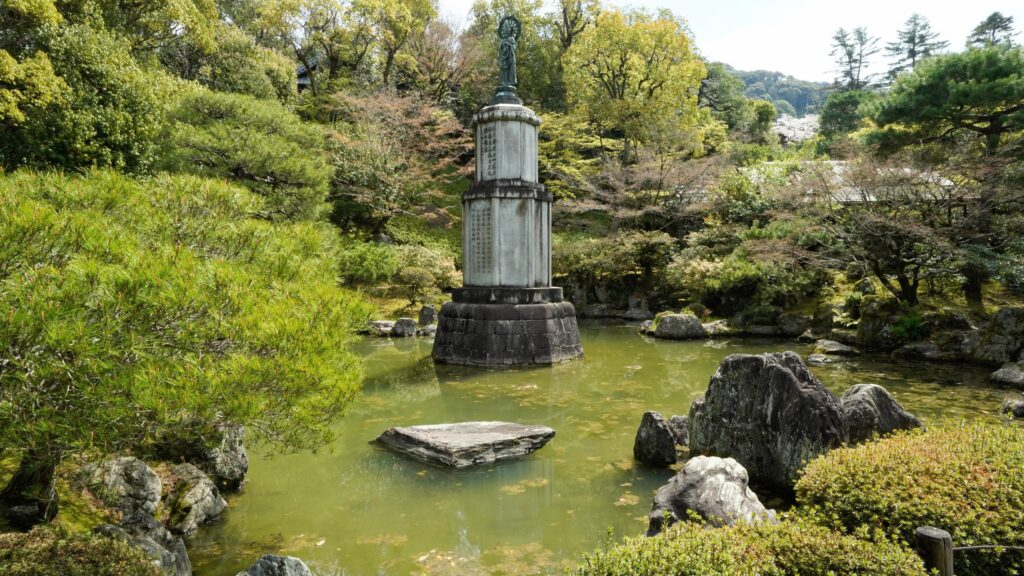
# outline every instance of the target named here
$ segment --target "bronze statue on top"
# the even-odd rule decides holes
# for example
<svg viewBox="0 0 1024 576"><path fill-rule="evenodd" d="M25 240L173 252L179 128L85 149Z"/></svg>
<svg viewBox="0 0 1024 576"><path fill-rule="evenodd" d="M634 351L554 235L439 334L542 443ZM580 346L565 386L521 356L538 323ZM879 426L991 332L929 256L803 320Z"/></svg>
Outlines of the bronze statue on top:
<svg viewBox="0 0 1024 576"><path fill-rule="evenodd" d="M521 32L521 23L516 17L511 15L503 18L500 22L497 30L500 41L498 57L498 62L500 73L500 84L493 99L491 104L522 104L516 93L518 82L517 74L516 51L517 41Z"/></svg>

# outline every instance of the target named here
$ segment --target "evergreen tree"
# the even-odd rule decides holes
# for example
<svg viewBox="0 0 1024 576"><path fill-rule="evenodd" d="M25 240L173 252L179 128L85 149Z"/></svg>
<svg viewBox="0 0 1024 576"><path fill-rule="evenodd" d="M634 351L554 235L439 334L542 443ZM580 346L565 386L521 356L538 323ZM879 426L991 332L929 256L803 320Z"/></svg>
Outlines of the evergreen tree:
<svg viewBox="0 0 1024 576"><path fill-rule="evenodd" d="M937 40L938 34L932 30L927 18L915 13L907 20L903 29L897 32L897 40L887 44L885 49L888 56L894 60L889 71L890 80L902 73L909 70L913 70L921 59L928 57L948 47L948 41Z"/></svg>
<svg viewBox="0 0 1024 576"><path fill-rule="evenodd" d="M833 38L833 49L831 54L835 59L839 74L835 81L836 86L843 90L859 90L868 87L871 83L871 75L866 72L872 56L878 53L878 38L869 35L864 27L858 27L851 32L839 27Z"/></svg>
<svg viewBox="0 0 1024 576"><path fill-rule="evenodd" d="M1013 28L1013 17L1004 15L997 11L993 13L976 26L968 38L967 43L968 48L983 47L995 45L1004 45L1012 47L1014 45L1013 38L1016 34Z"/></svg>

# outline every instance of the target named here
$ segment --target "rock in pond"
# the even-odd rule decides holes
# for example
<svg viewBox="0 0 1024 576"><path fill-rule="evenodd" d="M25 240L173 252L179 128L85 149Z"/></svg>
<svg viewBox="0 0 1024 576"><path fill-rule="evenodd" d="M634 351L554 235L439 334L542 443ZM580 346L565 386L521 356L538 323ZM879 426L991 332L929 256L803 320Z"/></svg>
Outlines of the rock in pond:
<svg viewBox="0 0 1024 576"><path fill-rule="evenodd" d="M102 499L109 505L120 511L125 519L129 521L140 517L151 516L155 513L162 496L162 483L158 475L142 460L132 457L120 457L105 461L100 464L88 465L82 468L81 476L84 484L96 495Z"/></svg>
<svg viewBox="0 0 1024 576"><path fill-rule="evenodd" d="M399 318L394 324L389 336L402 338L415 336L417 328L416 321L411 318Z"/></svg>
<svg viewBox="0 0 1024 576"><path fill-rule="evenodd" d="M1024 418L1024 400L1014 399L1005 399L1000 409L1000 413L1008 415L1014 418Z"/></svg>
<svg viewBox="0 0 1024 576"><path fill-rule="evenodd" d="M737 334L739 332L731 328L726 320L718 320L702 324L706 337L714 339L717 338L726 338Z"/></svg>
<svg viewBox="0 0 1024 576"><path fill-rule="evenodd" d="M820 339L816 342L814 350L817 353L829 355L844 356L858 355L859 351L852 347L833 340Z"/></svg>
<svg viewBox="0 0 1024 576"><path fill-rule="evenodd" d="M677 459L676 450L676 437L668 422L664 420L660 413L648 411L644 413L641 423L636 433L633 450L634 459L642 463L655 466L666 466L676 463Z"/></svg>
<svg viewBox="0 0 1024 576"><path fill-rule="evenodd" d="M752 478L782 487L790 486L796 480L798 471L807 461L846 442L848 434L839 399L819 382L793 351L757 355L735 354L725 358L712 378L705 396L692 403L689 416L691 453L732 457L745 467Z"/></svg>
<svg viewBox="0 0 1024 576"><path fill-rule="evenodd" d="M807 357L806 361L808 365L817 366L823 366L829 364L835 363L836 361L824 354L811 354Z"/></svg>
<svg viewBox="0 0 1024 576"><path fill-rule="evenodd" d="M124 541L139 549L151 558L154 563L164 576L192 576L192 570L191 565L184 542L181 538L172 535L152 517L148 517L130 526L117 526L109 524L101 525L92 530L96 533L107 537Z"/></svg>
<svg viewBox="0 0 1024 576"><path fill-rule="evenodd" d="M766 509L749 487L747 472L735 459L699 456L692 459L665 485L657 490L649 519L648 537L660 533L665 527L687 517L687 511L692 510L713 525L732 525L738 522L774 521L775 512Z"/></svg>
<svg viewBox="0 0 1024 576"><path fill-rule="evenodd" d="M424 305L420 310L418 316L418 322L419 326L426 326L438 323L438 317L436 307L432 305Z"/></svg>
<svg viewBox="0 0 1024 576"><path fill-rule="evenodd" d="M655 328L654 335L656 338L677 340L696 339L704 338L706 336L704 328L699 319L693 314L661 314L655 321Z"/></svg>
<svg viewBox="0 0 1024 576"><path fill-rule="evenodd" d="M170 508L169 524L173 532L187 536L194 535L201 524L211 522L226 509L227 504L214 483L206 474L190 463L175 465L171 470L174 477L174 484L167 497L166 501Z"/></svg>
<svg viewBox="0 0 1024 576"><path fill-rule="evenodd" d="M877 435L885 435L897 430L921 427L921 422L917 417L904 409L891 395L886 389L876 384L857 384L846 391L840 401L843 414L847 424L850 443L857 443L867 440Z"/></svg>
<svg viewBox="0 0 1024 576"><path fill-rule="evenodd" d="M1024 388L1024 362L1004 364L1001 368L990 375L989 379L993 382L1000 384L1012 386L1020 388Z"/></svg>
<svg viewBox="0 0 1024 576"><path fill-rule="evenodd" d="M906 344L895 350L891 353L891 357L899 359L918 359L937 360L943 358L943 353L940 347L936 343L929 341L919 341Z"/></svg>
<svg viewBox="0 0 1024 576"><path fill-rule="evenodd" d="M193 430L188 426L182 426L183 431L172 432L159 440L155 455L161 459L173 462L186 462L194 465L207 474L216 483L219 490L232 492L240 489L248 470L249 462L244 442L245 431L243 426L229 423L218 424L213 430L202 431L203 426Z"/></svg>
<svg viewBox="0 0 1024 576"><path fill-rule="evenodd" d="M395 451L428 463L460 468L525 456L544 446L555 434L554 430L546 426L484 421L441 424L390 428L378 437L375 441Z"/></svg>
<svg viewBox="0 0 1024 576"><path fill-rule="evenodd" d="M689 420L687 416L674 415L669 418L668 425L674 434L676 443L681 446L688 446L689 430Z"/></svg>
<svg viewBox="0 0 1024 576"><path fill-rule="evenodd" d="M395 321L383 320L375 320L368 323L369 332L373 335L381 337L385 337L390 336L395 324Z"/></svg>
<svg viewBox="0 0 1024 576"><path fill-rule="evenodd" d="M303 561L295 557L291 557L272 555L265 555L245 571L239 573L235 576L313 576L313 574Z"/></svg>

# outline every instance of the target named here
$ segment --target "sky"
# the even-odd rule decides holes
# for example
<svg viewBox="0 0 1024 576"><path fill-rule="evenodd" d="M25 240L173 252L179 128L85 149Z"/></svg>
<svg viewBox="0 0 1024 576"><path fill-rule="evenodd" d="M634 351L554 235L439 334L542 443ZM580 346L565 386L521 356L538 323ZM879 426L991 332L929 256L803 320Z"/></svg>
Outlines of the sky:
<svg viewBox="0 0 1024 576"><path fill-rule="evenodd" d="M738 69L779 71L803 80L830 81L837 75L830 54L833 34L840 27L851 29L864 25L871 35L881 37L880 46L895 39L896 33L914 12L925 16L942 39L950 41L950 49L961 49L970 31L994 10L1013 17L1016 30L1024 31L1024 0L853 0L842 2L830 0L633 0L609 2L620 7L667 8L686 19L693 34L698 51L709 60L725 62ZM468 11L474 0L439 0L441 14L457 23L468 23ZM884 52L874 56L879 65L872 71L879 72L886 70ZM1019 42L1024 42L1023 32L1016 37Z"/></svg>

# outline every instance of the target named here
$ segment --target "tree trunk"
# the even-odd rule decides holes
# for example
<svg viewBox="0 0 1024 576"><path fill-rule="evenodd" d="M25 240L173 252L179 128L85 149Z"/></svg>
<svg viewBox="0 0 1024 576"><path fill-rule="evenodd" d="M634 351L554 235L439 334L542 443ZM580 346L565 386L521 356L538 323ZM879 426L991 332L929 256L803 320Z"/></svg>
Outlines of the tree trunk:
<svg viewBox="0 0 1024 576"><path fill-rule="evenodd" d="M983 299L983 284L987 276L986 271L980 266L968 264L963 267L962 272L965 278L963 288L963 292L968 304L970 308L981 308Z"/></svg>
<svg viewBox="0 0 1024 576"><path fill-rule="evenodd" d="M39 449L29 449L23 455L18 469L7 485L0 493L0 511L18 528L27 529L34 525L52 520L57 515L59 502L55 486L56 469L60 461L60 453Z"/></svg>

